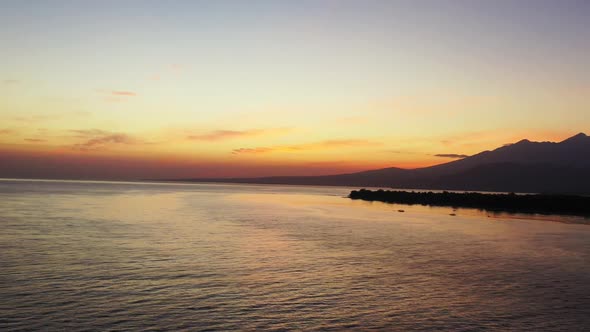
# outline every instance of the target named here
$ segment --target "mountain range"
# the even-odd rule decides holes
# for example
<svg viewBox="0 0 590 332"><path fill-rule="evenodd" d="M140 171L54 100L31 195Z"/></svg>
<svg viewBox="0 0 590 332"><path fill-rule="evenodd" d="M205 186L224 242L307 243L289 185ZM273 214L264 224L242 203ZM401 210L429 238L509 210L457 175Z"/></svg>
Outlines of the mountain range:
<svg viewBox="0 0 590 332"><path fill-rule="evenodd" d="M181 179L175 181L242 183L310 185L320 185L382 187L417 189L471 190L503 192L551 193L590 194L590 137L581 133L560 142L533 142L525 139L513 144L509 144L490 151L486 151L455 161L428 167L412 169L403 169L393 167L347 174L319 176L282 176L250 178Z"/></svg>

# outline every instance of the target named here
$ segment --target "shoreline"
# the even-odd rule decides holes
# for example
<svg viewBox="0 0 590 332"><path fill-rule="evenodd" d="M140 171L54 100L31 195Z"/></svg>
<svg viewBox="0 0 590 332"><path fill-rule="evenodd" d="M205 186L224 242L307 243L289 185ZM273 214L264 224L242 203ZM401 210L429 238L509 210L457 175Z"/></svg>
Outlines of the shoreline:
<svg viewBox="0 0 590 332"><path fill-rule="evenodd" d="M586 196L543 194L515 194L464 192L428 192L377 190L360 189L351 191L347 197L354 200L375 201L394 204L416 205L461 208L472 208L492 212L501 212L523 214L565 215L590 218L590 197Z"/></svg>

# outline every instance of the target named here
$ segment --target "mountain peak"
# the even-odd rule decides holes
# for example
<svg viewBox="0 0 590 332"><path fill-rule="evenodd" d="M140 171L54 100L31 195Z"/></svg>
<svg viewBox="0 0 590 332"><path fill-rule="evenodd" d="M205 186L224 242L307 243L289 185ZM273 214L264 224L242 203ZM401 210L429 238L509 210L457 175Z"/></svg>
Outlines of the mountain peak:
<svg viewBox="0 0 590 332"><path fill-rule="evenodd" d="M518 144L524 144L531 143L531 141L527 139L523 139L521 140L516 143L514 143L515 145Z"/></svg>
<svg viewBox="0 0 590 332"><path fill-rule="evenodd" d="M566 139L560 143L571 142L569 143L575 142L579 142L588 141L590 138L590 137L586 135L587 134L580 132L582 133L578 133L578 134Z"/></svg>

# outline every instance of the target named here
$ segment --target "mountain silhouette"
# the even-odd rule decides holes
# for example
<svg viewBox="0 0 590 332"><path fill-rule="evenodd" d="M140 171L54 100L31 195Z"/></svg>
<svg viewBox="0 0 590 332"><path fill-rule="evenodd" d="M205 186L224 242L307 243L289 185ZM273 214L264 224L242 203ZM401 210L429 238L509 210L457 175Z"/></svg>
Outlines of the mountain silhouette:
<svg viewBox="0 0 590 332"><path fill-rule="evenodd" d="M550 193L590 194L590 138L582 132L561 142L533 142L525 139L513 144L509 144L490 151L485 151L463 159L428 167L415 169L387 168L354 173L322 176L283 176L252 178L182 179L176 181L220 182L274 184L320 185L386 187L413 189L478 190L480 191Z"/></svg>

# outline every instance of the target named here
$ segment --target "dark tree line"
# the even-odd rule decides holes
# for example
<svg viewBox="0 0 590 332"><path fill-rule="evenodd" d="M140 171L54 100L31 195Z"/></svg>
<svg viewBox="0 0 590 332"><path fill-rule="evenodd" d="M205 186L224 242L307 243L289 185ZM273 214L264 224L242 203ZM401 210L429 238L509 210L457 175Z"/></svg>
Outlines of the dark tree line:
<svg viewBox="0 0 590 332"><path fill-rule="evenodd" d="M518 195L513 193L505 194L480 193L470 192L461 193L445 191L441 193L426 192L378 190L374 191L363 189L352 191L348 197L352 199L359 199L369 201L377 201L412 205L416 204L434 206L464 207L481 209L491 211L501 211L519 213L561 214L590 217L590 197L584 196L534 194Z"/></svg>

